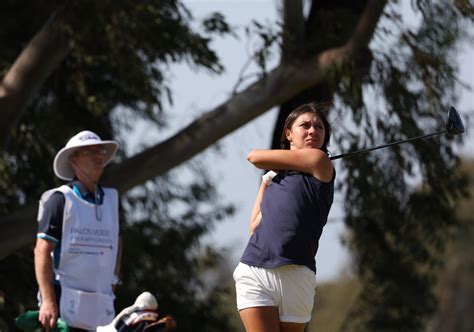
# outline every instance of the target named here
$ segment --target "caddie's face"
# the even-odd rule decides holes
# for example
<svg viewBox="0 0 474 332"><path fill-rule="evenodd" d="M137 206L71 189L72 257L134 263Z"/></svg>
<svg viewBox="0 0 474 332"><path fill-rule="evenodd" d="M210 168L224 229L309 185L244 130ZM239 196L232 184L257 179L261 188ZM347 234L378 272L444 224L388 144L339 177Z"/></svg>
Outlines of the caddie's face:
<svg viewBox="0 0 474 332"><path fill-rule="evenodd" d="M85 173L89 179L96 181L99 179L102 174L105 164L105 159L107 155L107 151L104 147L100 146L89 146L78 149L70 158L70 161L74 170L76 175L81 179L80 172Z"/></svg>

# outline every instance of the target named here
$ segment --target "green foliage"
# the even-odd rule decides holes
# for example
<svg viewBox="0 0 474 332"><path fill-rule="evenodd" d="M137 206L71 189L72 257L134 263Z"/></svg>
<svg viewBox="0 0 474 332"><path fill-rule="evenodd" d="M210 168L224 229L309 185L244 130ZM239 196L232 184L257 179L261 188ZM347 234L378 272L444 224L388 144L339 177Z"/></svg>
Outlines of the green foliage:
<svg viewBox="0 0 474 332"><path fill-rule="evenodd" d="M118 307L124 307L131 298L136 297L140 290L152 292L158 298L160 312L171 313L177 321L180 330L191 332L196 325L207 331L231 331L227 317L219 313L219 305L222 295L229 292L229 285L210 285L205 276L219 265L220 257L214 249L200 244L200 238L208 232L212 224L233 212L232 206L224 207L211 203L215 194L203 171L201 176L190 184L180 184L177 180L183 173L183 169L177 169L130 194L125 201L124 207L127 212L127 224L122 227L125 254L121 276L123 282L118 291ZM185 185L190 186L189 192Z"/></svg>
<svg viewBox="0 0 474 332"><path fill-rule="evenodd" d="M273 51L276 44L281 44L281 32L272 25L263 25L257 21L253 20L251 24L245 28L246 35L248 39L253 37L257 37L258 39L257 45L253 51L252 57L255 62L261 71L260 73L260 77L265 76L268 69L268 63L272 58L274 56Z"/></svg>
<svg viewBox="0 0 474 332"><path fill-rule="evenodd" d="M354 257L354 267L361 284L361 292L342 325L340 331L418 331L423 329L436 308L437 300L433 291L445 247L460 222L455 214L455 202L465 196L466 179L458 173L459 159L452 147L463 140L446 136L439 136L428 140L421 140L338 161L341 166L336 181L344 202L346 221L350 234L348 242ZM464 1L453 3L446 1L417 1L411 3L416 14L408 23L406 9L401 8L408 2L392 1L387 4L370 45L370 49L364 50L351 62L333 69L331 79L308 89L281 105L273 142L276 148L285 116L296 106L315 100L319 101L334 100L335 107L329 114L333 129L331 147L344 153L443 130L450 105L456 105L457 78L458 70L455 56L460 43L466 40L466 18L472 19ZM330 48L340 47L352 36L367 1L312 1L306 24L306 49L310 57Z"/></svg>
<svg viewBox="0 0 474 332"><path fill-rule="evenodd" d="M435 314L429 317L429 323L423 328L410 329L406 326L398 329L391 327L379 328L373 328L373 330L416 330L436 332L468 330L474 322L471 313L474 307L474 285L472 281L474 272L474 257L472 257L474 232L474 222L472 217L474 185L472 181L474 177L474 164L472 160L462 160L461 173L469 178L469 197L456 201L456 216L460 221L460 225L455 231L451 239L446 241L447 251L438 259L444 263L439 265L433 270L439 277L434 292L438 304ZM307 327L308 332L323 330L327 332L344 330L341 326L350 308L361 292L360 282L353 276L344 275L334 281L323 283L317 286L317 293L315 299L315 306L313 310L313 318ZM366 287L365 292L376 291L378 287ZM416 289L412 290L415 296L420 296L420 292ZM405 297L403 288L400 295ZM360 301L355 303L360 306ZM362 311L358 314L365 315Z"/></svg>
<svg viewBox="0 0 474 332"><path fill-rule="evenodd" d="M320 331L329 332L339 332L346 316L354 302L359 295L361 286L357 279L351 276L345 274L333 281L325 282L317 285L314 309L313 307L312 319L306 328L306 332L316 332Z"/></svg>
<svg viewBox="0 0 474 332"><path fill-rule="evenodd" d="M4 216L38 200L42 192L61 183L53 174L52 163L55 154L72 135L83 129L93 130L104 138L126 139L117 135L139 118L151 121L159 128L167 123L162 104L166 101L172 102L172 97L166 82L168 64L175 62L186 62L191 66L219 74L223 68L209 46L213 35L229 33L224 17L215 15L205 21L208 35L202 35L191 29L192 16L179 1L150 1L146 2L122 1L70 1L58 8L58 1L44 1L41 5L28 1L6 1L1 4L0 16L2 21L0 60L0 68L8 68L19 54L22 48L43 26L54 11L63 16L65 37L72 49L68 57L47 81L21 120L0 160L0 215ZM142 291L149 290L156 295L163 311L175 315L181 331L191 331L196 326L203 326L208 331L231 331L227 317L216 309L224 293L229 291L226 287L204 288L204 273L217 265L218 255L214 250L201 244L202 237L211 229L213 224L233 212L232 207L221 204L203 167L187 165L179 170L189 174L187 183L175 181L176 173L150 182L122 199L128 215L123 221L124 257L122 265L124 285L119 289L116 308L120 309L131 304ZM23 311L36 307L36 285L33 268L32 247L1 260L0 269L0 312L4 324L12 328L13 318ZM113 115L116 107L125 107L132 110L119 117ZM125 152L121 151L118 159L125 159Z"/></svg>
<svg viewBox="0 0 474 332"><path fill-rule="evenodd" d="M455 232L451 241L449 241L446 253L443 258L444 264L443 269L439 271L441 276L436 288L436 294L439 301L438 309L431 322L429 330L433 332L452 331L459 331L468 330L474 323L474 318L471 313L474 311L474 256L472 255L474 242L474 220L473 216L474 200L474 163L472 159L462 161L462 171L469 179L469 198L456 202L456 214L461 221L461 225Z"/></svg>
<svg viewBox="0 0 474 332"><path fill-rule="evenodd" d="M345 322L343 330L360 331L421 331L436 308L436 300L433 290L436 280L436 269L441 263L445 246L459 222L454 212L454 203L466 195L466 179L458 173L459 159L451 147L455 143L451 137L441 136L434 139L419 141L344 160L344 190L346 197L345 206L347 213L346 221L351 233L350 245L354 256L355 266L362 284L361 294ZM351 85L341 85L339 95L354 111L353 121L358 131L364 133L364 137L335 130L335 137L350 150L356 150L383 142L390 142L442 130L451 104L455 103L456 74L457 68L452 56L457 43L462 37L459 21L461 16L455 7L443 0L426 5L418 3L422 15L420 25L416 30L406 29L395 17L402 17L393 13L390 24L398 27L400 36L394 45L383 49L384 39L379 35L375 42L369 82L360 82L366 102L369 96L377 101L377 109L371 105L354 107ZM390 11L396 12L396 7L391 6Z"/></svg>
<svg viewBox="0 0 474 332"><path fill-rule="evenodd" d="M26 248L6 258L1 261L0 268L0 326L2 326L2 331L14 331L14 318L27 310L37 308L37 301L36 294L37 286L34 277L34 264L32 254L32 248Z"/></svg>

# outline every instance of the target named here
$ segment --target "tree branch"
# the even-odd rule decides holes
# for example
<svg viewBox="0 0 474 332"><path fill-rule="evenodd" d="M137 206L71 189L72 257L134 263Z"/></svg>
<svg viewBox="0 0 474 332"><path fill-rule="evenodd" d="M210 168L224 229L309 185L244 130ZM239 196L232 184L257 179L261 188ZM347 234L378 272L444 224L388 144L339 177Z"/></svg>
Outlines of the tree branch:
<svg viewBox="0 0 474 332"><path fill-rule="evenodd" d="M0 115L3 119L0 123L0 150L5 148L12 129L17 125L22 114L44 82L59 65L69 52L68 44L64 38L63 25L63 7L51 16L50 20L46 24L26 46L3 79L0 85Z"/></svg>
<svg viewBox="0 0 474 332"><path fill-rule="evenodd" d="M387 0L369 0L366 5L364 10L359 20L355 30L353 34L349 40L346 44L353 54L360 52L364 49L368 48L370 42L373 36L376 27L379 21L385 7Z"/></svg>
<svg viewBox="0 0 474 332"><path fill-rule="evenodd" d="M170 138L117 165L112 165L104 175L104 182L117 188L119 192L123 193L144 182L161 175L202 151L221 138L255 118L276 105L280 104L308 88L329 78L336 72L334 69L341 67L348 61L352 61L357 58L358 52L365 50L370 40L369 35L373 33L378 20L383 11L383 5L371 7L371 3L383 4L387 1L372 0L368 3L355 32L346 45L336 48L327 50L308 60L296 65L283 63L264 78L255 83L242 92L233 96L226 102L209 112L202 115L185 128ZM0 219L0 259L10 254L23 246L33 243L36 229L35 206L29 206L24 209L12 215ZM366 45L353 45L357 41L364 41Z"/></svg>
<svg viewBox="0 0 474 332"><path fill-rule="evenodd" d="M185 128L170 138L117 165L111 165L104 175L103 182L118 189L121 194L149 180L161 175L202 151L224 136L260 115L272 107L281 103L307 88L327 78L333 67L347 57L343 48L324 52L314 60L298 66L286 65L278 67L265 78L255 83L244 91L235 95L228 101L198 118ZM26 245L33 243L36 229L35 206L28 206L22 211L0 219L0 259L10 254L14 251Z"/></svg>

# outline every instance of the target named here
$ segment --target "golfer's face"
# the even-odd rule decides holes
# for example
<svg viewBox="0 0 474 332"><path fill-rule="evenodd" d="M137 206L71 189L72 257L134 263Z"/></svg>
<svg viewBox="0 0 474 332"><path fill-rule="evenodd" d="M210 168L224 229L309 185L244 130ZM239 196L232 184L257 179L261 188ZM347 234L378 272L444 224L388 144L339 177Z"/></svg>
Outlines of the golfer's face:
<svg viewBox="0 0 474 332"><path fill-rule="evenodd" d="M97 146L91 146L89 147L85 147L80 149L71 157L71 161L73 161L73 167L75 167L75 171L77 172L76 168L85 173L94 180L98 180L102 173L105 165L105 158L107 154L107 150L103 147Z"/></svg>
<svg viewBox="0 0 474 332"><path fill-rule="evenodd" d="M320 118L316 115L312 113L303 113L294 121L292 127L287 133L287 138L291 143L290 148L293 149L314 148L321 149L324 142L325 136L325 128L323 123Z"/></svg>

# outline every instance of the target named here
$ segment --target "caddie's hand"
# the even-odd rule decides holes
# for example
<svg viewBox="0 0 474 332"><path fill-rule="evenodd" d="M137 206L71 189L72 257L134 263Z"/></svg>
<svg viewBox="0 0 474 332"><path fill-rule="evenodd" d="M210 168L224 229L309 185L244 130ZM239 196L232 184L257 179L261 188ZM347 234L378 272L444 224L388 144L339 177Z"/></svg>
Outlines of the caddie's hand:
<svg viewBox="0 0 474 332"><path fill-rule="evenodd" d="M55 327L57 319L58 319L58 309L56 303L52 301L46 301L41 304L39 312L39 318L38 318L40 322L47 331Z"/></svg>

